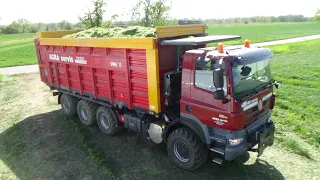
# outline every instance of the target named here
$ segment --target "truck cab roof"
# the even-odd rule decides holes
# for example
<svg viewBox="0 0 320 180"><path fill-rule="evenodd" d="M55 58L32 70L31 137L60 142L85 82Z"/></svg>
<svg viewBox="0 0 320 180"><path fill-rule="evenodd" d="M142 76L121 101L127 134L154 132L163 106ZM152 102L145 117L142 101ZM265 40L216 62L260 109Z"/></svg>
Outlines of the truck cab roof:
<svg viewBox="0 0 320 180"><path fill-rule="evenodd" d="M203 45L211 43L225 41L238 39L242 38L240 36L232 35L214 35L212 36L193 37L192 37L176 39L167 40L163 40L159 43L162 45L166 45L181 46L196 46Z"/></svg>
<svg viewBox="0 0 320 180"><path fill-rule="evenodd" d="M229 57L233 57L232 60L233 63L241 65L245 65L260 61L262 61L270 58L273 56L273 52L269 49L268 48L252 47L248 48L241 46L231 46L229 47L225 47L223 53L218 52L218 51L216 47L202 48L186 51L186 53L195 54L206 54L206 56L212 55L213 56L217 56L224 57L222 56Z"/></svg>

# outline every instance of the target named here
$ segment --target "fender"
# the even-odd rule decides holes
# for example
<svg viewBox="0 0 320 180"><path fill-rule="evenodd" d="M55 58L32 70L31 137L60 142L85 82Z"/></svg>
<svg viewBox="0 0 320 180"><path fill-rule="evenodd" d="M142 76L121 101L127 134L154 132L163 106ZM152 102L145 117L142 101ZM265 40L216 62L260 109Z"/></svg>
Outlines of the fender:
<svg viewBox="0 0 320 180"><path fill-rule="evenodd" d="M196 117L191 118L187 117L181 117L174 120L167 126L166 127L164 133L164 142L166 142L169 135L168 133L169 133L171 129L178 125L182 125L187 127L191 129L193 132L197 134L202 142L206 144L210 144L210 138L208 132L207 126L201 123L198 119L193 119Z"/></svg>

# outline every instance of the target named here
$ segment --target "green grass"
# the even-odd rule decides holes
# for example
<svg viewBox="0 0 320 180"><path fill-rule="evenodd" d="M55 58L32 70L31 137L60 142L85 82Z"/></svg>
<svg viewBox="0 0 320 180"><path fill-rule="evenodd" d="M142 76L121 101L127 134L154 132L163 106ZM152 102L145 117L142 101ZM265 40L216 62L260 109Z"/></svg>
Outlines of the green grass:
<svg viewBox="0 0 320 180"><path fill-rule="evenodd" d="M281 144L281 145L287 149L291 150L295 153L302 156L307 158L310 159L311 159L311 156L308 150L300 144L296 140L292 139L286 139L283 137L277 137L277 139Z"/></svg>
<svg viewBox="0 0 320 180"><path fill-rule="evenodd" d="M296 37L312 35L316 34L320 34L320 23L314 22L310 22L306 23L286 23L254 24L220 25L210 25L206 31L211 35L238 35L242 37L242 39L233 41L225 42L225 44L243 44L244 39L250 39L251 43L255 43L269 41L284 39Z"/></svg>
<svg viewBox="0 0 320 180"><path fill-rule="evenodd" d="M316 34L320 34L320 23L309 22L307 23L285 23L263 24L259 24L217 25L211 25L206 31L211 35L239 35L243 38L241 40L237 40L226 42L224 44L242 44L245 39L250 39L252 43L276 40L311 35ZM20 34L0 35L0 67L6 67L24 65L32 64L36 64L37 62L35 51L32 38L36 35L33 33L26 33L24 34Z"/></svg>
<svg viewBox="0 0 320 180"><path fill-rule="evenodd" d="M29 41L20 43L19 42L6 45L2 46L0 44L0 55L1 53L0 60L0 67L18 66L21 65L35 64L37 63L37 59L34 44L32 41Z"/></svg>
<svg viewBox="0 0 320 180"><path fill-rule="evenodd" d="M25 39L29 39L34 37L35 35L35 33L25 33L21 34L0 34L0 44L7 41L20 40Z"/></svg>
<svg viewBox="0 0 320 180"><path fill-rule="evenodd" d="M277 135L286 137L288 133L293 133L300 139L315 147L320 147L320 123L319 119L320 115L320 65L319 61L320 53L320 40L310 41L271 47L275 54L274 58L271 61L271 66L274 78L283 84L281 88L276 90L276 104L273 115L277 125ZM283 143L285 147L292 149L299 154L306 155L306 151L291 139L293 137L287 137Z"/></svg>

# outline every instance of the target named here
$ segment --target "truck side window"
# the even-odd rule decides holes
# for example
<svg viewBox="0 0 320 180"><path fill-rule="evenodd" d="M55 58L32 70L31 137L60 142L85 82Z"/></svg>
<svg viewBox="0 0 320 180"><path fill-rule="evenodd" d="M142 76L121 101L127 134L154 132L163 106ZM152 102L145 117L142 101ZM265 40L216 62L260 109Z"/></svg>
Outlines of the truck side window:
<svg viewBox="0 0 320 180"><path fill-rule="evenodd" d="M215 92L217 90L216 89L213 83L213 70L220 68L219 62L213 59L212 61L210 58L208 58L200 57L196 59L195 66L195 86L196 86L202 89L207 90L211 92ZM224 89L226 95L226 76L224 76L225 83L224 84L225 86ZM225 62L223 62L222 67L223 68L225 69Z"/></svg>

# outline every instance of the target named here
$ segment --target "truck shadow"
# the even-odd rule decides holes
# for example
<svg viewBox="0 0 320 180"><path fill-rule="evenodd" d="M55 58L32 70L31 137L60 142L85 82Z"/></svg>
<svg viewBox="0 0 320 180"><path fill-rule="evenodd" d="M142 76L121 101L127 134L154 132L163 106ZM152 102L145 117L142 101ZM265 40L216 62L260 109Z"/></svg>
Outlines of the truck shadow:
<svg viewBox="0 0 320 180"><path fill-rule="evenodd" d="M96 170L89 164L91 163L84 151L79 149L79 135L83 136L88 146L102 154L110 168L118 175L120 179L228 179L284 179L283 175L274 166L263 160L253 160L257 157L252 157L247 153L233 162L229 162L224 165L217 165L208 160L202 168L192 172L182 170L174 166L170 161L168 157L164 146L154 144L144 139L139 135L129 132L123 132L111 137L105 135L101 133L96 125L89 127L85 127L75 118L67 118L59 111L54 111L29 117L8 129L0 134L0 158L19 179L81 179L86 178L89 173L92 179L101 179L100 175L94 174ZM77 132L70 130L76 126ZM243 164L248 160L250 163Z"/></svg>

